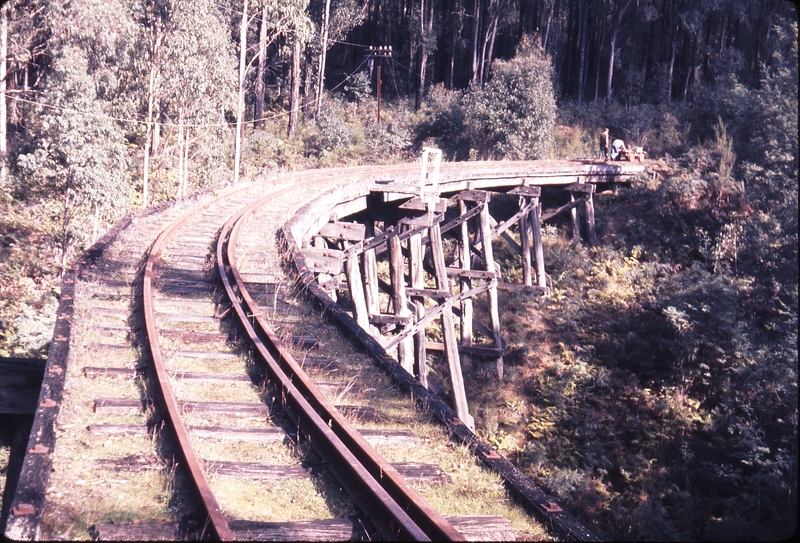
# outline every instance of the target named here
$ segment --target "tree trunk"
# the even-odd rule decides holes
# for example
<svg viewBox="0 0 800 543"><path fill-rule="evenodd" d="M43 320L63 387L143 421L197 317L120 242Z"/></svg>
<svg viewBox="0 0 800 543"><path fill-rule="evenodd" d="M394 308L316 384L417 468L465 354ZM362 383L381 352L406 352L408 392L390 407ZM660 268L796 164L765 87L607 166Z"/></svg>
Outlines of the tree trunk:
<svg viewBox="0 0 800 543"><path fill-rule="evenodd" d="M307 120L311 118L310 112L312 103L311 97L312 95L312 66L313 64L310 51L308 47L304 47L304 65L303 90L301 95L303 119Z"/></svg>
<svg viewBox="0 0 800 543"><path fill-rule="evenodd" d="M178 127L178 141L176 146L178 153L178 186L176 199L183 197L182 191L184 184L183 173L184 175L184 155L183 151L184 145L184 132L183 107L179 108Z"/></svg>
<svg viewBox="0 0 800 543"><path fill-rule="evenodd" d="M68 176L67 188L64 192L63 209L63 218L62 222L60 246L62 252L61 257L60 276L62 280L65 273L68 260L68 253L71 242L71 237L69 232L71 220L70 192L69 187L72 183L73 173L69 171Z"/></svg>
<svg viewBox="0 0 800 543"><path fill-rule="evenodd" d="M7 82L7 63L8 21L7 10L0 10L0 191L5 191L7 172L7 104L6 100Z"/></svg>
<svg viewBox="0 0 800 543"><path fill-rule="evenodd" d="M424 94L428 61L428 52L425 46L425 35L432 32L433 12L433 1L429 0L428 7L427 23L426 20L425 0L421 0L420 5L420 30L419 49L420 53L419 74L415 103L415 110L419 110L421 106Z"/></svg>
<svg viewBox="0 0 800 543"><path fill-rule="evenodd" d="M608 71L607 90L606 99L610 100L612 96L613 72L615 57L616 43L618 35L618 29L615 28L612 33L610 47L610 54Z"/></svg>
<svg viewBox="0 0 800 543"><path fill-rule="evenodd" d="M489 69L491 66L493 54L493 48L496 41L498 23L500 14L500 7L498 4L497 11L493 17L492 24L492 28L489 39L487 55L483 62L482 75L481 85L485 84L489 74Z"/></svg>
<svg viewBox="0 0 800 543"><path fill-rule="evenodd" d="M321 106L323 93L324 91L324 76L326 64L327 44L329 29L330 0L326 0L323 28L322 50L320 56L318 76L317 91L315 110L315 115L319 117Z"/></svg>
<svg viewBox="0 0 800 543"><path fill-rule="evenodd" d="M699 31L695 37L691 58L691 62L688 71L683 92L683 100L686 102L689 94L689 89L693 81L695 73L698 69L697 57L699 50L700 40L701 40Z"/></svg>
<svg viewBox="0 0 800 543"><path fill-rule="evenodd" d="M240 48L239 69L238 92L237 117L235 144L234 171L234 183L238 182L240 171L243 119L245 106L244 101L244 90L245 68L247 42L246 38L247 34L248 6L248 0L244 0L243 7L243 11L240 28Z"/></svg>
<svg viewBox="0 0 800 543"><path fill-rule="evenodd" d="M579 103L583 101L584 82L585 77L586 51L586 38L588 13L584 12L583 7L579 7L579 11L578 13L580 18L579 27L579 49L578 94L578 101Z"/></svg>
<svg viewBox="0 0 800 543"><path fill-rule="evenodd" d="M183 189L182 189L184 198L188 196L188 172L189 168L188 166L189 158L190 142L189 138L190 134L190 128L187 124L185 127L184 141L183 158Z"/></svg>
<svg viewBox="0 0 800 543"><path fill-rule="evenodd" d="M597 101L599 97L599 88L601 72L601 57L602 45L604 41L605 37L605 18L603 18L600 35L599 46L596 51L597 58L596 59L596 76L594 96L594 100Z"/></svg>
<svg viewBox="0 0 800 543"><path fill-rule="evenodd" d="M257 76L255 83L255 97L254 128L262 129L264 125L265 91L266 64L267 46L267 6L265 5L262 12L262 17L259 34L259 44Z"/></svg>
<svg viewBox="0 0 800 543"><path fill-rule="evenodd" d="M481 28L481 14L482 12L480 2L479 0L474 0L474 13L473 17L474 23L474 27L472 45L472 74L471 81L474 83L479 81L480 63L478 50L480 30Z"/></svg>
<svg viewBox="0 0 800 543"><path fill-rule="evenodd" d="M155 100L155 81L157 73L157 58L162 36L154 36L150 57L150 67L148 81L148 107L143 166L143 181L142 208L147 208L149 197L149 162L151 151L151 141L153 129L153 124Z"/></svg>
<svg viewBox="0 0 800 543"><path fill-rule="evenodd" d="M295 136L298 120L298 110L300 106L300 70L301 42L299 37L295 32L292 50L291 84L290 105L290 113L287 133L290 138Z"/></svg>
<svg viewBox="0 0 800 543"><path fill-rule="evenodd" d="M545 32L544 36L542 40L542 48L546 50L549 34L550 26L552 18L554 11L554 7L551 6L547 19L547 22L545 28Z"/></svg>
<svg viewBox="0 0 800 543"><path fill-rule="evenodd" d="M150 156L157 156L160 151L161 132L161 128L163 121L163 114L158 112L154 112L153 118L159 118L159 122L154 122L152 130L153 134L152 139L152 147L150 151Z"/></svg>
<svg viewBox="0 0 800 543"><path fill-rule="evenodd" d="M670 58L668 66L668 71L667 78L668 82L667 87L667 104L671 103L673 84L674 70L674 66L676 53L675 36L673 35L671 40Z"/></svg>

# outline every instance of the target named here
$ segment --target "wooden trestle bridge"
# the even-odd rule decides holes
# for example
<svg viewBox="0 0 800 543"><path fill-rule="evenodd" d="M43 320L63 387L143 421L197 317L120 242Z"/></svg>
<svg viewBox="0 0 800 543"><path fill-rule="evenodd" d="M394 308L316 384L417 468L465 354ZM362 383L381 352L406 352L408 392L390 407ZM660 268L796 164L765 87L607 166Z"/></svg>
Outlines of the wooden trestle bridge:
<svg viewBox="0 0 800 543"><path fill-rule="evenodd" d="M264 478L265 464L197 460L197 436L255 441L274 438L263 428L198 427L182 421L189 409L249 409L248 414L272 406L191 401L175 392L187 382L257 384L275 387L273 401L281 401L299 436L304 434L362 513L367 537L418 539L460 539L465 535L456 518L439 516L404 480L409 466L383 461L364 437L370 432L354 430L342 407L328 401L275 331L281 320L270 322L265 308L249 290L256 284L272 290L266 305L276 311L281 285L293 284L295 292L303 293L367 353L401 390L434 415L456 441L466 445L484 465L497 472L514 497L558 538L592 540L596 538L493 448L477 438L462 377L462 361L472 357L495 361L498 378L503 380L503 348L497 290L506 288L546 297L552 286L545 264L541 223L568 212L573 234L597 245L593 202L597 185L623 182L645 170L643 164L566 161L442 163L439 150L424 149L421 165L323 170L261 177L202 198L178 219L166 208L126 218L86 253L64 277L58 317L36 403L22 398L31 391L0 388L0 413L30 413L35 417L10 500L3 508L6 536L18 540L54 535L40 528L44 513L62 500L52 490L51 472L58 463L56 436L64 439L66 411L80 413L82 405L68 405L69 387L98 377L148 375L158 386L143 388L154 409L142 410L140 400L95 398L94 411L136 407L147 424L95 422L79 431L105 435L151 435L168 425L170 438L180 444L176 462L187 466L203 504L204 533L223 539L292 536L255 534L265 525L233 519L218 503L206 480L222 465ZM106 335L125 329L142 355L127 367L110 359L104 367L75 368L75 361L93 357L71 335L80 313L103 312L90 306L103 282L121 286L108 300L131 299L127 310L106 310L125 319L125 326L105 326ZM263 367L260 377L228 374L191 371L176 365L180 358L231 360L233 353L170 350L169 338L208 344L221 334L169 329L171 321L202 322L218 319L234 314L253 355ZM152 232L129 234L140 245L122 248L116 267L128 274L122 283L98 270L108 248L136 225L153 219ZM138 523L127 532L122 526L97 525L95 537L188 537L185 529L160 524L149 532ZM493 253L492 240L502 236L520 255L522 283L506 283ZM427 353L440 352L449 369L452 405L429 390ZM510 217L498 222L490 214L490 201L502 193L518 204ZM542 209L543 190L566 190L570 202L553 209ZM248 244L261 250L262 267L248 272L240 249ZM188 309L211 303L213 316L176 315L168 303ZM267 210L280 199L294 206L289 210ZM76 312L81 296L90 301L88 308ZM333 538L350 537L351 523ZM269 217L257 223L259 212Z"/></svg>
<svg viewBox="0 0 800 543"><path fill-rule="evenodd" d="M424 149L419 179L379 180L370 185L344 186L307 205L283 231L293 251L293 261L304 284L327 306L344 297L344 304L360 329L357 335L362 338L365 331L427 389L427 349L444 352L448 364L456 411L461 422L474 432L474 419L469 413L462 377L460 357L478 356L495 358L498 378L503 379L503 352L498 303L498 288L510 288L545 295L550 291L544 260L541 223L563 213L570 212L573 235L580 236L582 224L590 244L597 245L593 198L597 183L614 183L642 171L644 167L552 163L530 166L522 175L512 167L506 172L440 179L441 150ZM502 283L499 264L495 262L491 241L501 236L519 252L523 271L522 284ZM489 213L489 201L498 191L518 197L518 212L500 224ZM540 203L542 186L558 186L569 193L571 202L542 214ZM489 323L480 323L473 318L473 298L487 292ZM456 231L455 251L449 266L446 262L443 234ZM388 251L389 283L378 277L377 256ZM439 322L443 343L429 342L427 329ZM518 233L520 244L507 234L512 228ZM445 219L450 208L454 208L453 218ZM458 318L460 334L455 330Z"/></svg>

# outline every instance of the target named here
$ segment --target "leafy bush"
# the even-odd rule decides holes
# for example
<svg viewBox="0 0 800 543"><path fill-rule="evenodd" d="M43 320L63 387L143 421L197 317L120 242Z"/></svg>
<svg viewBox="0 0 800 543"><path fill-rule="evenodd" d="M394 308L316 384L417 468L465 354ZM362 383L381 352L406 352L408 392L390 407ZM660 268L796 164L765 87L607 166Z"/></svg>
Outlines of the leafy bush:
<svg viewBox="0 0 800 543"><path fill-rule="evenodd" d="M442 150L444 159L462 161L470 159L470 140L466 131L465 120L465 113L462 101L462 93L458 91L447 91L442 84L431 87L422 110L421 119L414 127L414 148L418 151L425 145L429 144Z"/></svg>
<svg viewBox="0 0 800 543"><path fill-rule="evenodd" d="M506 61L496 60L492 66L492 77L483 89L472 89L465 98L465 113L472 143L471 147L476 149L479 157L489 159L544 159L548 156L553 139L556 108L553 86L553 72L551 60L531 38L524 38L515 57Z"/></svg>
<svg viewBox="0 0 800 543"><path fill-rule="evenodd" d="M557 125L554 134L554 143L551 150L551 158L558 159L574 160L579 159L590 159L599 157L599 140L595 141L591 134L579 124L575 126L571 126Z"/></svg>

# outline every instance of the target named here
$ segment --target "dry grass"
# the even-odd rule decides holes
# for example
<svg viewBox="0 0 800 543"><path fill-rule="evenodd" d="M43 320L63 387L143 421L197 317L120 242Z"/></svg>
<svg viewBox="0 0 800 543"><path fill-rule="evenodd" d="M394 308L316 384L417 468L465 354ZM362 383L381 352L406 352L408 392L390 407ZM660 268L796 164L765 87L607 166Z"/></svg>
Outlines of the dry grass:
<svg viewBox="0 0 800 543"><path fill-rule="evenodd" d="M8 466L10 455L10 446L4 442L0 444L0 508L2 505L2 496L5 489L7 478Z"/></svg>
<svg viewBox="0 0 800 543"><path fill-rule="evenodd" d="M335 494L334 485L313 478L272 482L250 481L240 481L234 485L225 477L213 475L208 478L212 489L226 516L232 519L244 519L260 521L283 522L332 518L355 514L349 499L340 491Z"/></svg>
<svg viewBox="0 0 800 543"><path fill-rule="evenodd" d="M418 410L409 396L400 392L382 370L376 367L366 355L354 351L350 343L342 338L338 331L320 320L309 326L325 346L323 353L336 361L338 380L347 377L359 386L334 399L335 403L377 406L385 420L378 422L364 422L356 425L363 428L412 429L422 440L424 445L403 447L380 446L378 451L391 461L437 463L453 480L453 485L415 485L421 495L444 515L469 515L482 514L501 515L509 519L515 532L526 539L542 539L548 537L543 527L525 512L511 502L499 476L483 468L468 450L450 443L448 433L438 424L433 422ZM330 373L312 369L310 377L331 379Z"/></svg>

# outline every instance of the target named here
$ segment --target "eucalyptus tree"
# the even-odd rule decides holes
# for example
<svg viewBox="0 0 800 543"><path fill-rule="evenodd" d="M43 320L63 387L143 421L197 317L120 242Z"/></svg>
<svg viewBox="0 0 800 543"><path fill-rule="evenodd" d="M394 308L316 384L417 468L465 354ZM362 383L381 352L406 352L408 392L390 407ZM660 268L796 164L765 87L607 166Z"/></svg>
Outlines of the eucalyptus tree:
<svg viewBox="0 0 800 543"><path fill-rule="evenodd" d="M49 219L60 223L60 230L56 236L61 247L62 271L75 240L86 242L87 219L93 218L92 238L96 237L100 219L114 219L127 209L131 192L127 171L129 160L125 128L120 119L126 112L125 103L131 81L119 73L131 73L130 67L136 28L130 11L121 0L84 0L80 2L52 0L43 14L50 34L46 47L52 63L42 85L40 98L33 108L36 114L29 126L35 143L30 151L17 157L20 171L17 188L32 198L61 202L58 206L50 206L53 215Z"/></svg>
<svg viewBox="0 0 800 543"><path fill-rule="evenodd" d="M8 23L8 16L7 11L0 8L0 191L5 189L7 173L7 155L8 151L7 138L7 104L6 100L7 84L7 61Z"/></svg>
<svg viewBox="0 0 800 543"><path fill-rule="evenodd" d="M319 29L319 34L308 43L308 48L317 54L316 92L314 102L315 115L319 116L325 89L325 72L327 64L327 53L336 42L345 38L348 32L363 22L366 18L366 11L360 4L359 0L310 0L308 10L311 18Z"/></svg>
<svg viewBox="0 0 800 543"><path fill-rule="evenodd" d="M497 159L544 159L548 156L555 126L556 103L552 80L553 72L551 61L535 40L527 37L521 43L517 56L507 61L494 61L491 78L483 89L473 88L466 98L466 116L475 148L482 158Z"/></svg>
<svg viewBox="0 0 800 543"><path fill-rule="evenodd" d="M171 192L159 194L160 198L172 196L172 186L176 187L178 196L188 194L190 165L194 163L195 187L219 183L225 176L224 144L230 131L224 113L236 110L235 75L235 60L226 17L220 5L212 0L145 0L140 9L144 28L148 35L148 55L142 71L148 74L148 87L146 91L147 123L148 130L145 136L145 161L151 153L158 156L162 174L173 178L168 184ZM143 191L147 193L148 179L146 170ZM165 141L161 143L163 127ZM143 207L149 203L146 198Z"/></svg>
<svg viewBox="0 0 800 543"><path fill-rule="evenodd" d="M0 9L0 191L6 184L6 178L17 147L14 140L19 142L26 111L27 100L31 99L31 87L35 87L47 58L45 54L47 29L43 21L43 14L47 3L43 0L31 0L26 2L5 2Z"/></svg>

